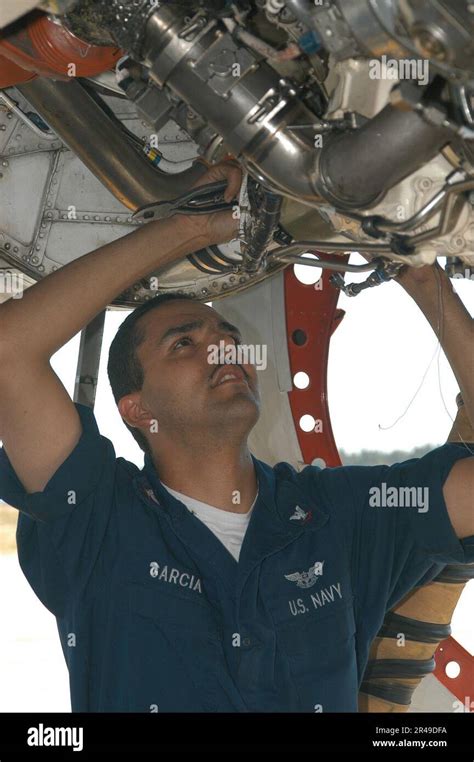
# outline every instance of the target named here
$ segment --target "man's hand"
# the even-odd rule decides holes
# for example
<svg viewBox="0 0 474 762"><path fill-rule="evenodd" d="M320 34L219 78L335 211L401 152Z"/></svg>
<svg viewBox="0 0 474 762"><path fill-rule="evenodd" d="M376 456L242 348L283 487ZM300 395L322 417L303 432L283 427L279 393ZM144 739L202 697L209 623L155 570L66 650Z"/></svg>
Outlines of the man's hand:
<svg viewBox="0 0 474 762"><path fill-rule="evenodd" d="M185 216L187 228L195 232L196 238L200 240L204 238L207 245L225 243L237 236L239 229L239 221L233 210L219 212L206 215L180 215L181 219ZM222 180L227 180L228 184L224 197L225 201L229 203L238 196L242 179L241 169L236 161L228 160L211 167L192 187L196 187Z"/></svg>
<svg viewBox="0 0 474 762"><path fill-rule="evenodd" d="M431 285L437 288L439 283L438 276L445 279L449 278L436 260L432 265L426 265L418 268L407 265L403 267L399 274L394 280L408 290L422 286Z"/></svg>

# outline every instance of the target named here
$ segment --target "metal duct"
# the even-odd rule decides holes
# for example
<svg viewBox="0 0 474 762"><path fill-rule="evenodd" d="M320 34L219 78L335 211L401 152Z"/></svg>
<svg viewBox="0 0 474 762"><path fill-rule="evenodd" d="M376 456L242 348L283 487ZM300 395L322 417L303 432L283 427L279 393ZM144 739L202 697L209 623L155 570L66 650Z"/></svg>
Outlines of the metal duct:
<svg viewBox="0 0 474 762"><path fill-rule="evenodd" d="M136 148L128 138L120 122L104 110L78 81L61 82L43 78L38 78L28 83L20 85L18 89L43 119L88 168L119 201L131 210L135 210L154 201L168 200L182 195L207 169L202 162L178 174L166 174L154 167L143 153Z"/></svg>

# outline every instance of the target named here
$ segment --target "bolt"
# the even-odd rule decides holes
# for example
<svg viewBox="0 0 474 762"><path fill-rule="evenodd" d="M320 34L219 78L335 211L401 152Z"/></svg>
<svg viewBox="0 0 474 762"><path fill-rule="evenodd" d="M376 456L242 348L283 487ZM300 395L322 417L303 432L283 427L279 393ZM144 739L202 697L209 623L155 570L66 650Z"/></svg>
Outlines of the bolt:
<svg viewBox="0 0 474 762"><path fill-rule="evenodd" d="M95 221L99 221L100 219L101 218L97 215L95 215L94 218Z"/></svg>
<svg viewBox="0 0 474 762"><path fill-rule="evenodd" d="M105 219L105 221L109 222L111 220L110 216L106 216Z"/></svg>
<svg viewBox="0 0 474 762"><path fill-rule="evenodd" d="M11 246L11 244L9 243L5 243L4 247L6 251L10 250Z"/></svg>
<svg viewBox="0 0 474 762"><path fill-rule="evenodd" d="M3 167L7 167L9 166L9 162L7 160L3 160L5 161L2 161L2 165Z"/></svg>
<svg viewBox="0 0 474 762"><path fill-rule="evenodd" d="M2 124L1 126L0 124L0 130L2 131L6 131L6 125Z"/></svg>
<svg viewBox="0 0 474 762"><path fill-rule="evenodd" d="M34 264L38 264L40 260L39 259L37 256L33 256L31 259L31 262Z"/></svg>
<svg viewBox="0 0 474 762"><path fill-rule="evenodd" d="M16 245L13 249L14 252L17 253L18 253L19 249Z"/></svg>

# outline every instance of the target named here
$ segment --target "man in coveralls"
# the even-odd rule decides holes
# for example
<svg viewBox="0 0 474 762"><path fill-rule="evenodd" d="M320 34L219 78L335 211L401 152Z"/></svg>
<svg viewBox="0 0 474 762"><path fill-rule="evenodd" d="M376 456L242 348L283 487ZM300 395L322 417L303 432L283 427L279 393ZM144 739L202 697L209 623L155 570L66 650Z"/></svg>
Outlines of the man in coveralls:
<svg viewBox="0 0 474 762"><path fill-rule="evenodd" d="M73 403L50 366L50 357L130 284L202 247L229 240L237 233L231 211L156 221L65 266L27 290L22 299L12 299L0 306L0 453L0 497L20 510L17 535L20 564L36 595L55 616L69 673L73 711L162 712L357 711L357 694L371 644L387 611L418 583L432 578L444 564L474 562L474 459L468 446L447 443L421 458L389 466L294 469L285 462L271 468L250 454L246 439L260 414L256 368L248 364L208 364L209 346L239 343L240 333L209 306L187 298L155 299L130 315L119 330L110 351L109 376L121 416L146 453L143 470L115 455L112 443L99 433L92 410ZM469 416L474 421L473 327L472 320L440 268L428 267L398 277L439 335L461 390ZM234 198L241 182L238 167L226 163L209 170L204 182L227 178L227 200ZM417 505L401 507L396 495L422 495ZM443 315L438 311L441 288Z"/></svg>

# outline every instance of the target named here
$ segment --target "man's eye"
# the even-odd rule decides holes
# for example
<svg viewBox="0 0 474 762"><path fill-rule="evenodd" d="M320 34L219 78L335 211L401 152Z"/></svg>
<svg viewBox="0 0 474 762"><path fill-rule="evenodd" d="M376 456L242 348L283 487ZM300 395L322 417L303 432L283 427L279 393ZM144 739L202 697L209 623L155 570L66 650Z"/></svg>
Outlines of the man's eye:
<svg viewBox="0 0 474 762"><path fill-rule="evenodd" d="M190 336L186 336L181 338L173 345L173 350L181 347L179 346L181 345L185 346L187 341L188 342L192 344L192 340Z"/></svg>

